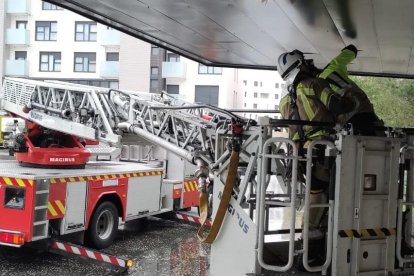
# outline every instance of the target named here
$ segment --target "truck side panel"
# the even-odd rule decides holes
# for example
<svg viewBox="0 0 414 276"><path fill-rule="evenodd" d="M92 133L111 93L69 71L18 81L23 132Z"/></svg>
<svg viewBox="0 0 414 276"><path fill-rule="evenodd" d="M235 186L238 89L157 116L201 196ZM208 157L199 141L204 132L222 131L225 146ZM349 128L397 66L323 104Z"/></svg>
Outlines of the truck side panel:
<svg viewBox="0 0 414 276"><path fill-rule="evenodd" d="M120 199L122 206L123 213L119 215L125 219L126 200L127 192L127 188L128 178L115 178L113 179L93 180L88 182L88 197L87 202L86 221L85 225L87 230L90 220L99 200L105 195L114 194Z"/></svg>
<svg viewBox="0 0 414 276"><path fill-rule="evenodd" d="M33 216L36 181L31 180L7 177L0 177L0 219L0 229L3 230L14 231L24 233L24 239L26 243L32 239ZM16 196L20 192L20 197Z"/></svg>

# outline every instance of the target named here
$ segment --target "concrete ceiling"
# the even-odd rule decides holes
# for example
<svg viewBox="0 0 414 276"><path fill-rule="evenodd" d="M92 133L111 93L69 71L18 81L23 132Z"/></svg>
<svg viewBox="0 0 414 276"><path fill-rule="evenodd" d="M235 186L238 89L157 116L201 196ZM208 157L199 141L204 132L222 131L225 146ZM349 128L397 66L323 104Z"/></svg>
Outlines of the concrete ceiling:
<svg viewBox="0 0 414 276"><path fill-rule="evenodd" d="M276 69L276 60L280 53L297 49L307 53L307 58L313 58L318 66L322 67L347 44L353 43L360 51L357 60L351 65L350 70L357 74L414 78L413 44L414 40L414 0L230 0L46 0L139 38L208 65L264 69Z"/></svg>

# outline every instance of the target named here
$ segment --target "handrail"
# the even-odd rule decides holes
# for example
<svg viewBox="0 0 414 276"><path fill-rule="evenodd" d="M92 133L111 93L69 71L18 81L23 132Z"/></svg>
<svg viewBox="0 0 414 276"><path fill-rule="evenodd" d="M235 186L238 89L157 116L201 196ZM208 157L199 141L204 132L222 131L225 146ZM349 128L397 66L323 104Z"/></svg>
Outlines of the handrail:
<svg viewBox="0 0 414 276"><path fill-rule="evenodd" d="M303 238L304 253L303 256L303 265L306 270L310 272L314 272L326 270L329 266L331 262L332 254L333 232L333 222L332 224L333 217L334 201L329 199L328 204L310 204L311 175L312 173L312 151L315 145L324 145L331 148L336 149L336 148L333 142L320 140L313 140L309 145L307 151L306 177L304 213ZM323 207L328 207L328 229L327 234L328 234L326 246L327 253L326 254L326 258L324 264L320 266L308 266L309 258L308 254L309 248L309 212L310 208L317 207Z"/></svg>
<svg viewBox="0 0 414 276"><path fill-rule="evenodd" d="M267 159L271 158L271 155L267 154L266 155L262 154L261 171L257 191L258 189L257 202L256 204L258 211L258 262L264 269L280 272L284 272L290 269L294 262L295 229L296 212L296 208L295 204L296 200L297 173L296 173L298 165L298 149L296 144L292 140L285 138L276 137L268 139L264 144L262 153L267 152L267 148L271 146L274 143L285 143L291 145L293 150L292 155L292 174L290 202L289 210L291 214L290 219L290 226L288 262L285 266L280 266L270 265L265 262L263 257L264 249L264 241L265 199L266 187L264 180L266 176L266 171Z"/></svg>

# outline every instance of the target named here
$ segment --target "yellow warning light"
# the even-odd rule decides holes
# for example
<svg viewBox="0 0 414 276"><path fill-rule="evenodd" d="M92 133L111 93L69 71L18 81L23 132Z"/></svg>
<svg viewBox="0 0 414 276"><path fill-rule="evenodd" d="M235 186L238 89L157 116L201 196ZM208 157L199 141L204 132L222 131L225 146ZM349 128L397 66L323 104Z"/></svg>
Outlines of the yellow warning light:
<svg viewBox="0 0 414 276"><path fill-rule="evenodd" d="M126 265L128 267L132 267L134 264L135 263L131 260L127 260Z"/></svg>

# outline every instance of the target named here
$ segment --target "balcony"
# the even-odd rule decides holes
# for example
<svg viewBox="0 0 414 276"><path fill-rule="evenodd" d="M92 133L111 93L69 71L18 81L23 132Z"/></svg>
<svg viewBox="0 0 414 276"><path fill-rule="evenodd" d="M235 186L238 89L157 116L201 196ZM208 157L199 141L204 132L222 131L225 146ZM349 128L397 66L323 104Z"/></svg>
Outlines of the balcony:
<svg viewBox="0 0 414 276"><path fill-rule="evenodd" d="M29 45L30 39L29 30L23 29L7 29L6 32L6 44L11 45Z"/></svg>
<svg viewBox="0 0 414 276"><path fill-rule="evenodd" d="M119 46L120 44L120 35L119 31L111 29L112 30L110 30L105 29L100 32L101 36L100 39L102 47L103 46Z"/></svg>
<svg viewBox="0 0 414 276"><path fill-rule="evenodd" d="M169 78L186 79L186 64L181 62L163 62L162 65L162 78Z"/></svg>
<svg viewBox="0 0 414 276"><path fill-rule="evenodd" d="M7 0L6 5L6 13L13 14L30 14L30 1L28 0Z"/></svg>
<svg viewBox="0 0 414 276"><path fill-rule="evenodd" d="M13 76L28 77L29 73L29 64L27 60L6 60L5 73L6 76Z"/></svg>
<svg viewBox="0 0 414 276"><path fill-rule="evenodd" d="M100 77L103 78L119 78L119 62L117 61L103 61L105 62L101 62L100 71Z"/></svg>

